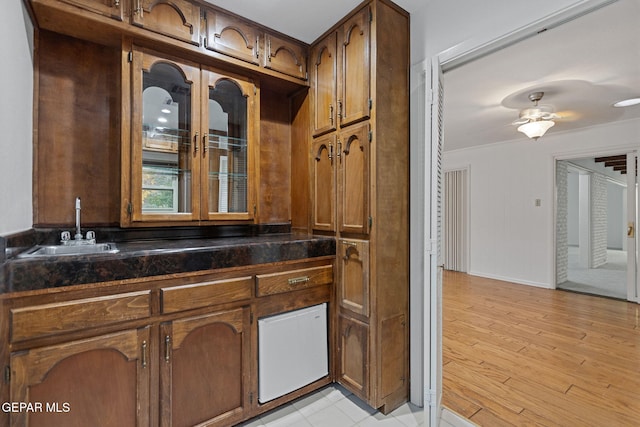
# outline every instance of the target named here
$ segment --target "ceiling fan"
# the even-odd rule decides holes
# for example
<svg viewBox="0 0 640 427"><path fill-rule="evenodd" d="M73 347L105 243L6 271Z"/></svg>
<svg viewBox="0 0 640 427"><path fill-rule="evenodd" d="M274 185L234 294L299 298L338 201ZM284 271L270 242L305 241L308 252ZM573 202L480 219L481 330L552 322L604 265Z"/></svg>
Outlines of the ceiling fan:
<svg viewBox="0 0 640 427"><path fill-rule="evenodd" d="M527 96L534 103L534 107L521 110L519 115L519 119L511 123L518 126L517 130L523 133L532 139L536 140L543 135L550 128L555 125L554 119L558 119L561 117L553 111L553 107L546 105L537 105L542 98L545 92L533 92Z"/></svg>

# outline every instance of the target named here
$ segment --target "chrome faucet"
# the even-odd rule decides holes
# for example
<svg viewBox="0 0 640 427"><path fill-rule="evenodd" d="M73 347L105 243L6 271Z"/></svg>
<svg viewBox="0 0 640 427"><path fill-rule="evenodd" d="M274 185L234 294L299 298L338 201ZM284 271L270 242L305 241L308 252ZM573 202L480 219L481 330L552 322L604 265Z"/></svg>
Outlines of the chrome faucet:
<svg viewBox="0 0 640 427"><path fill-rule="evenodd" d="M76 213L75 215L76 229L76 233L74 237L75 240L82 240L83 238L81 230L81 222L80 218L81 214L81 201L80 197L77 197L75 201L75 209Z"/></svg>
<svg viewBox="0 0 640 427"><path fill-rule="evenodd" d="M78 196L75 201L75 224L76 232L75 230L74 240L71 240L71 233L67 231L62 232L61 237L61 245L83 245L94 244L96 243L94 231L87 231L86 235L86 239L83 237L81 229L81 200Z"/></svg>

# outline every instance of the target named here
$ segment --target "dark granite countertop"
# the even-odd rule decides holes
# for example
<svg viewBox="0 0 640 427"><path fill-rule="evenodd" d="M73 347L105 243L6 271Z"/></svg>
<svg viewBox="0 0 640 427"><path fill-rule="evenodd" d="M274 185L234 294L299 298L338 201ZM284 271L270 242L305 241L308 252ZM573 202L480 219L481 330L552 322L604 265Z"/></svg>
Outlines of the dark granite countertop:
<svg viewBox="0 0 640 427"><path fill-rule="evenodd" d="M335 255L336 247L334 238L293 233L276 233L256 236L188 239L148 240L116 243L120 252L113 254L98 254L71 256L51 256L35 258L8 258L3 265L3 277L0 281L0 293L34 290L83 284L213 269L253 265L276 262Z"/></svg>

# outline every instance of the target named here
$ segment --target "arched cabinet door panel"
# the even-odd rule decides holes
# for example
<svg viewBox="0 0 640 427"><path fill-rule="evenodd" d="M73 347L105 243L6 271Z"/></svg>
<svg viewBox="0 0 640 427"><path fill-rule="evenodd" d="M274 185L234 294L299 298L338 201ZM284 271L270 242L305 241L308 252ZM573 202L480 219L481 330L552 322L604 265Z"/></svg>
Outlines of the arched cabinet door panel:
<svg viewBox="0 0 640 427"><path fill-rule="evenodd" d="M341 29L339 40L339 48L341 52L341 77L338 90L338 113L340 125L344 127L361 120L369 118L371 105L370 81L371 77L370 30L370 23L371 15L370 8L367 6L344 23Z"/></svg>
<svg viewBox="0 0 640 427"><path fill-rule="evenodd" d="M369 202L370 180L370 142L371 135L369 131L370 127L368 122L362 122L346 129L341 132L338 141L338 191L339 197L338 224L340 232L347 233L368 234L370 227L369 221L370 215Z"/></svg>
<svg viewBox="0 0 640 427"><path fill-rule="evenodd" d="M368 334L369 328L367 324L340 314L338 329L338 366L337 379L339 383L359 397L365 400L369 399L369 380L370 370Z"/></svg>
<svg viewBox="0 0 640 427"><path fill-rule="evenodd" d="M337 115L337 65L338 59L336 54L337 34L333 31L321 41L312 47L310 58L310 87L312 103L313 121L313 135L315 136L330 132L336 129Z"/></svg>
<svg viewBox="0 0 640 427"><path fill-rule="evenodd" d="M248 382L250 365L250 347L249 308L239 308L232 310L179 320L162 324L160 328L160 347L161 425L175 427L198 425L205 422L209 425L231 425L241 420L244 411L248 408L250 401Z"/></svg>
<svg viewBox="0 0 640 427"><path fill-rule="evenodd" d="M335 206L335 170L337 146L335 135L328 135L314 140L312 149L311 162L312 180L311 178L312 212L312 225L314 230L323 231L335 231L335 219L336 215Z"/></svg>
<svg viewBox="0 0 640 427"><path fill-rule="evenodd" d="M205 10L206 34L206 49L245 61L254 64L259 64L261 52L260 51L261 35L259 29L245 21L233 16L225 14L221 12L207 9Z"/></svg>
<svg viewBox="0 0 640 427"><path fill-rule="evenodd" d="M149 393L150 364L149 357L150 345L148 328L130 330L14 353L10 360L11 375L10 392L12 401L30 403L34 411L11 412L11 426L41 426L62 425L72 427L95 425L119 427L127 425L148 426L149 422Z"/></svg>
<svg viewBox="0 0 640 427"><path fill-rule="evenodd" d="M291 40L276 36L267 32L264 36L264 47L265 53L263 56L263 66L299 79L307 80L307 66L306 47L300 44L295 43Z"/></svg>
<svg viewBox="0 0 640 427"><path fill-rule="evenodd" d="M123 20L124 15L125 0L61 0L62 2L74 5L86 10L121 21Z"/></svg>
<svg viewBox="0 0 640 427"><path fill-rule="evenodd" d="M198 46L200 45L200 5L184 0L130 0L133 2L132 7L132 23L148 30L179 40Z"/></svg>

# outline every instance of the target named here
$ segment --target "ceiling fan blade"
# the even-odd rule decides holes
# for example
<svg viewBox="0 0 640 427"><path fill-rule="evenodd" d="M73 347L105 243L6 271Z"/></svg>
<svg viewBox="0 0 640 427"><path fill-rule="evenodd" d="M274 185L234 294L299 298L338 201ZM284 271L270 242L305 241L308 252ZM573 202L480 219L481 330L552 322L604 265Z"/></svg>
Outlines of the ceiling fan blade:
<svg viewBox="0 0 640 427"><path fill-rule="evenodd" d="M544 112L538 117L543 120L548 120L557 119L561 118L558 114L551 112Z"/></svg>
<svg viewBox="0 0 640 427"><path fill-rule="evenodd" d="M522 118L517 120L516 120L511 123L513 125L521 125L526 123L530 121L530 120L526 118Z"/></svg>

